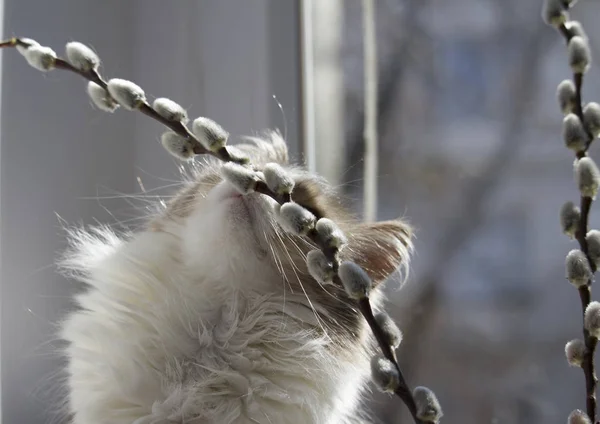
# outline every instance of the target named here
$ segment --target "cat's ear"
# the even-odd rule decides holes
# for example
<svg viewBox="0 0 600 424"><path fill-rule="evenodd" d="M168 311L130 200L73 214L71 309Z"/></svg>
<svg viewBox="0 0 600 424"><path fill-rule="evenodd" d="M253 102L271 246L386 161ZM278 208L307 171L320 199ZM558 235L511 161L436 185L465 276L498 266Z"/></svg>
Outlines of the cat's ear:
<svg viewBox="0 0 600 424"><path fill-rule="evenodd" d="M277 131L272 131L267 133L262 137L244 137L244 143L236 146L249 155L252 163L256 165L265 164L273 162L283 165L288 165L288 149L286 143L281 134Z"/></svg>
<svg viewBox="0 0 600 424"><path fill-rule="evenodd" d="M394 272L402 269L407 270L412 248L412 229L407 223L401 220L393 220L374 223L360 223L347 231L348 245L342 252L342 260L353 260L366 271L376 285L383 282Z"/></svg>

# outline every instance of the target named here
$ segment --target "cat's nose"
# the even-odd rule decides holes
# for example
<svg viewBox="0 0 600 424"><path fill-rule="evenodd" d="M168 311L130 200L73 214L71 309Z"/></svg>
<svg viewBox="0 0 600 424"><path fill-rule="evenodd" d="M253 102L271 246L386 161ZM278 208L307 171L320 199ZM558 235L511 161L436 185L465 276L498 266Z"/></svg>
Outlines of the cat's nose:
<svg viewBox="0 0 600 424"><path fill-rule="evenodd" d="M244 195L240 193L236 190L232 188L228 190L227 190L223 193L222 198L223 200L232 199L238 199L244 197Z"/></svg>
<svg viewBox="0 0 600 424"><path fill-rule="evenodd" d="M222 181L214 187L211 194L215 199L217 201L224 201L232 199L238 199L244 196L233 186L226 181Z"/></svg>

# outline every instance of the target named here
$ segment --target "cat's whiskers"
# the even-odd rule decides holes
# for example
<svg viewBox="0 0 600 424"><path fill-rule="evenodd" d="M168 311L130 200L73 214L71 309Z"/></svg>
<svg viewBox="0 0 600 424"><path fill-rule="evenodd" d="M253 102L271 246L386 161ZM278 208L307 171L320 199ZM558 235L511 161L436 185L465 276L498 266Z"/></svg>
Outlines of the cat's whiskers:
<svg viewBox="0 0 600 424"><path fill-rule="evenodd" d="M344 188L351 187L357 187L359 183L363 183L365 179L361 178L357 178L357 179L352 180L341 183L333 186L336 190L340 190Z"/></svg>
<svg viewBox="0 0 600 424"><path fill-rule="evenodd" d="M282 249L288 257L293 272L296 277L298 283L307 300L308 304L314 315L317 322L323 333L327 339L331 340L326 329L321 320L318 313L306 291L298 273L299 269L293 260L282 239L278 231L275 231L275 233L279 238L282 245ZM286 233L286 238L287 236L289 241L291 239Z"/></svg>
<svg viewBox="0 0 600 424"><path fill-rule="evenodd" d="M270 246L273 251L274 257L276 261L279 265L280 272L284 282L284 293L285 291L285 284L286 282L292 294L294 293L293 287L292 287L290 282L284 269L283 263L280 257L277 253L277 250L273 249L273 245L271 243ZM281 245L281 249L285 249L284 243L283 242L280 236L278 234L278 239L272 238L272 241L275 242L279 241L280 245Z"/></svg>
<svg viewBox="0 0 600 424"><path fill-rule="evenodd" d="M288 239L291 243L296 249L304 261L306 261L306 253L304 253L297 243L298 240L306 244L308 248L314 249L315 247L311 242L302 238L296 238L288 237ZM332 293L328 291L324 285L320 281L315 280L315 281L325 293L334 299L342 302L350 307L351 305L347 302L343 301L340 296L336 296Z"/></svg>
<svg viewBox="0 0 600 424"><path fill-rule="evenodd" d="M101 198L142 198L151 193L185 185L187 183L181 181L172 184L168 184L149 189L139 193L130 194L126 193L122 193L111 189L104 186L100 186L100 187L112 192L117 193L113 196L104 196ZM100 196L94 196L90 197L80 197L80 199L91 199L97 198ZM171 197L177 197L175 196L168 196Z"/></svg>
<svg viewBox="0 0 600 424"><path fill-rule="evenodd" d="M278 224L273 218L271 221L271 228L275 230L273 232L277 238L272 237L272 242L278 242L280 249L275 249L271 246L275 260L278 264L278 269L280 269L283 285L283 305L282 309L283 315L283 319L281 323L281 328L285 327L289 315L285 314L286 298L286 283L289 288L290 293L294 294L294 290L286 272L285 272L283 263L280 256L277 252L278 250L282 250L286 252L287 256L291 259L280 233L276 229ZM318 316L316 316L315 309L308 298L308 296L299 280L299 282L302 289L309 302L312 312L315 314L317 321L325 333L322 323L319 322ZM299 277L295 269L294 270L295 264L292 263L292 269L298 279Z"/></svg>
<svg viewBox="0 0 600 424"><path fill-rule="evenodd" d="M152 179L168 183L174 183L174 185L185 183L185 181L182 181L182 177L187 177L188 175L185 169L182 165L177 167L180 173L180 178L176 179L167 178L154 175L149 172L138 166L135 167L138 172ZM136 178L140 178L138 175Z"/></svg>
<svg viewBox="0 0 600 424"><path fill-rule="evenodd" d="M273 246L275 241L276 241L274 237L269 237L268 233L264 230L265 237L272 253L275 264L279 273L282 278L283 288L283 303L282 308L283 318L281 322L280 328L285 328L287 320L287 315L285 314L286 304L286 282L290 290L293 294L293 290L291 284L284 271L283 264L279 256ZM273 228L276 224L274 220L271 220L271 228Z"/></svg>
<svg viewBox="0 0 600 424"><path fill-rule="evenodd" d="M128 229L131 225L132 224L139 222L146 223L147 221L147 217L143 216L138 216L130 218L124 219L117 219L111 212L111 217L115 220L113 224L112 225L126 229Z"/></svg>
<svg viewBox="0 0 600 424"><path fill-rule="evenodd" d="M296 237L294 241L296 244L297 246L297 242L301 242L302 243L310 250L316 249L317 248L314 243L309 240L302 237ZM306 254L303 254L303 258L306 259Z"/></svg>
<svg viewBox="0 0 600 424"><path fill-rule="evenodd" d="M303 261L304 263L306 260L306 255L298 245L294 238L290 237L288 239L295 249L297 250ZM309 246L313 246L310 244L309 242Z"/></svg>
<svg viewBox="0 0 600 424"><path fill-rule="evenodd" d="M179 197L176 195L150 195L146 194L132 195L124 195L118 194L120 195L104 196L89 196L79 197L79 199L84 200L103 200L122 199L126 199L141 200L146 201L146 198L148 203L155 203L157 199L167 199Z"/></svg>

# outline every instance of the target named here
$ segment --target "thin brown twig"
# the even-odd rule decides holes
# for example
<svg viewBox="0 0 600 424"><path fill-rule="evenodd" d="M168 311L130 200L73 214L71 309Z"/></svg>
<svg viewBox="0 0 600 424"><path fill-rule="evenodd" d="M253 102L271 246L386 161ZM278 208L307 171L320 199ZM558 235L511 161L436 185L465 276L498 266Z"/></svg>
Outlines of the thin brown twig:
<svg viewBox="0 0 600 424"><path fill-rule="evenodd" d="M395 391L395 394L403 400L416 423L422 423L422 421L417 418L417 408L414 399L397 361L395 353L386 341L386 338L383 332L377 324L368 297L359 301L359 309L369 325L373 333L384 356L393 363L398 373L400 383L398 387Z"/></svg>
<svg viewBox="0 0 600 424"><path fill-rule="evenodd" d="M597 405L596 402L596 389L598 380L595 372L594 357L598 339L590 334L583 325L583 331L584 341L586 348L581 367L583 371L585 379L586 395L586 412L592 422L596 422ZM575 237L578 242L580 249L586 256L593 273L596 273L596 265L589 255L588 244L586 238L588 231L589 214L593 200L591 197L581 196L580 201L580 207L581 215L576 232ZM575 113L583 124L584 123L582 95L583 77L583 73L576 72L572 75L575 87ZM578 288L582 309L582 318L591 300L591 292L592 278L586 284ZM587 152L594 138L586 129L588 139L584 149L576 153L577 160L587 156ZM565 24L561 24L558 29L565 39L567 45L574 35L568 29Z"/></svg>
<svg viewBox="0 0 600 424"><path fill-rule="evenodd" d="M207 154L212 155L226 162L234 160L225 147L216 152L213 152L205 148L188 128L180 121L175 121L167 119L156 112L148 102L144 101L138 108L141 113L159 122L181 136L192 141L194 153L198 155L203 154ZM91 82L95 83L107 90L108 84L95 68L88 71L83 71L75 67L65 60L61 58L57 58L54 63L55 68L72 72ZM14 38L0 43L0 48L4 47L29 46L18 38Z"/></svg>
<svg viewBox="0 0 600 424"><path fill-rule="evenodd" d="M386 341L383 330L375 319L373 313L369 298L367 297L357 302L357 308L365 319L374 335L384 356L394 364L399 376L399 386L395 393L407 406L416 424L425 424L416 416L417 412L416 404L411 391L403 376L397 361L395 353ZM226 146L215 152L206 149L183 122L166 119L155 110L148 102L144 101L136 109L145 115L159 122L181 136L193 142L193 149L195 154L208 154L226 162L236 162L236 158L231 155ZM108 85L96 69L85 71L78 69L62 58L55 58L54 67L74 73L89 81L96 83L107 91ZM334 266L334 282L339 285L343 285L337 272L339 264L338 255L338 250L326 246L315 229L308 232L307 237L319 247ZM293 200L290 194L276 194L264 182L258 181L254 191L270 197L282 205ZM29 43L23 42L19 37L0 42L0 48L21 46L28 47ZM323 217L315 214L316 220Z"/></svg>
<svg viewBox="0 0 600 424"><path fill-rule="evenodd" d="M394 393L398 397L404 402L416 424L425 424L417 416L417 407L411 391L405 379L398 363L396 355L392 348L388 343L384 332L375 319L369 298L366 297L358 301L358 309L367 322L374 336L381 351L385 358L392 362L398 374L399 380L399 384ZM327 247L320 238L317 231L314 229L308 232L307 237L321 248L326 257L333 265L335 274L333 280L336 285L342 286L343 284L337 272L339 261L337 257L338 253L337 249Z"/></svg>

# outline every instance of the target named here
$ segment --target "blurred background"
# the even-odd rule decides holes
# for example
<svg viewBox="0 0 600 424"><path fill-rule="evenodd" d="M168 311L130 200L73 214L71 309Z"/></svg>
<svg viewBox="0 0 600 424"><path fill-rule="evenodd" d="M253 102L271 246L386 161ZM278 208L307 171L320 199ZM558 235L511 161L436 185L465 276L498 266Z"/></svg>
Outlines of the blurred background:
<svg viewBox="0 0 600 424"><path fill-rule="evenodd" d="M406 336L398 354L409 383L434 388L445 410L444 423L563 423L571 410L584 407L583 373L568 367L563 354L565 342L581 335L579 295L564 279L564 256L573 246L560 232L557 212L564 201L578 199L572 175L572 154L564 148L560 133L562 118L555 99L555 86L570 75L562 37L540 22L541 0L377 0L379 169L378 174L378 218L407 217L417 229L416 252L409 282L402 290L389 286L390 308ZM166 96L175 99L195 115L210 116L237 137L275 127L285 131L293 156L324 175L354 200L358 214L362 212L363 144L363 74L362 9L360 0L189 0L185 1L3 0L2 34L32 37L60 52L67 41L77 40L93 46L105 63L104 76L134 79L151 97ZM49 423L57 396L55 373L61 368L52 332L71 305L69 296L77 286L58 275L53 264L66 244L62 224L106 222L120 228L134 228L154 202L178 183L180 166L159 145L160 125L142 116L120 110L112 116L93 110L84 92L85 82L63 71L41 74L28 66L15 51L4 51L1 60L0 184L1 414L3 424ZM572 14L587 30L595 58L600 56L600 2L580 0ZM384 423L409 423L397 399L375 394L368 405ZM584 99L600 100L600 73L593 67L584 84ZM591 227L600 223L592 213Z"/></svg>

